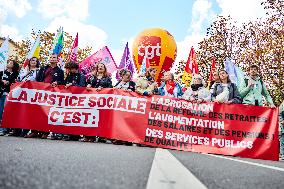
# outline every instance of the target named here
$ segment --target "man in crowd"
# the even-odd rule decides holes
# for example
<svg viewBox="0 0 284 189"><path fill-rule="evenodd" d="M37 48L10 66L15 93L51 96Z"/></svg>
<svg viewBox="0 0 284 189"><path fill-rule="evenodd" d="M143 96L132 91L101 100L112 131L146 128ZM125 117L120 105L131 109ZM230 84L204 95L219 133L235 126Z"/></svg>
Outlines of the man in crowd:
<svg viewBox="0 0 284 189"><path fill-rule="evenodd" d="M273 103L272 99L265 85L259 76L259 70L258 66L254 65L250 65L248 73L249 75L245 77L244 81L241 86L240 88L240 92L241 96L243 99L243 104L261 106L263 106L263 102L262 97L265 97L266 101L268 102L269 106L274 108L275 107Z"/></svg>
<svg viewBox="0 0 284 189"><path fill-rule="evenodd" d="M57 54L52 54L49 59L49 65L45 66L39 70L38 74L35 80L39 82L50 83L52 87L56 87L57 85L64 84L64 71L57 66L58 61L58 57ZM41 133L36 132L38 131L33 131L26 137L31 138L37 137L40 134L42 139L46 139L47 138L49 133L47 132Z"/></svg>

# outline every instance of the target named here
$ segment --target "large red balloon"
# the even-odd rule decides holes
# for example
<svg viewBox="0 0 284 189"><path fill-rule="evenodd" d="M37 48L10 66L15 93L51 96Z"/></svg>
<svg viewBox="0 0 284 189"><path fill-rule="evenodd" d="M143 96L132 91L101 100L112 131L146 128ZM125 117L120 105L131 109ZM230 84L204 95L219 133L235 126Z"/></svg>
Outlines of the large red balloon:
<svg viewBox="0 0 284 189"><path fill-rule="evenodd" d="M139 71L143 60L145 55L148 57L151 67L155 67L157 70L157 74L155 79L159 82L164 72L170 70L175 60L177 52L177 46L173 36L167 31L163 29L157 28L153 28L151 29L147 29L143 31L136 37L134 41L132 50L134 62L137 70Z"/></svg>

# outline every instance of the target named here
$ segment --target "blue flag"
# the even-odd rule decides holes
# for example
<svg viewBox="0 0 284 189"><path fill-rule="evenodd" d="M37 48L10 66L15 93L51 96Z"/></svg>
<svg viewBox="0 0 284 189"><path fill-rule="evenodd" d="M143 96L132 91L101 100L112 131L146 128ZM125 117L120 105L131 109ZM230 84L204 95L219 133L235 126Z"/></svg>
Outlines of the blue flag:
<svg viewBox="0 0 284 189"><path fill-rule="evenodd" d="M242 83L243 81L244 83L244 79L245 75L243 71L237 66L228 58L226 58L225 63L225 69L229 75L229 77L231 81L232 82L236 84L238 88L239 88Z"/></svg>

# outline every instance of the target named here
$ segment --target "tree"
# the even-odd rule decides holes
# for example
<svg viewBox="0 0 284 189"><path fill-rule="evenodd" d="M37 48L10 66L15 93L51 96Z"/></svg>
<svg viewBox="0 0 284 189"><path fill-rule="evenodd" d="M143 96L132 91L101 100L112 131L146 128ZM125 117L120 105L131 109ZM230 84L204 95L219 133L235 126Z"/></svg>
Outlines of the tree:
<svg viewBox="0 0 284 189"><path fill-rule="evenodd" d="M284 49L284 1L282 0L267 0L262 3L265 10L267 10L267 17L263 19L258 19L257 21L253 21L237 26L230 16L226 17L220 16L215 20L207 30L206 37L199 43L199 47L196 51L199 68L203 77L207 80L210 72L212 59L214 56L218 68L223 68L225 59L229 58L235 62L240 67L245 71L250 65L255 64L259 66L262 77L267 86L269 91L273 98L275 104L278 105L283 101L283 97L280 93L284 91L284 53L283 55ZM176 75L183 72L185 64L185 62L181 60L176 71Z"/></svg>
<svg viewBox="0 0 284 189"><path fill-rule="evenodd" d="M55 35L55 33L47 32L45 31L41 33L41 43L40 58L40 62L45 63L47 62L51 48L52 48L53 42ZM21 41L16 44L20 47L17 50L16 54L13 58L21 62L23 62L26 58L32 45L32 41L29 39L25 39ZM66 60L68 58L68 54L70 51L74 39L71 35L66 32L64 32L64 45L62 50L63 58ZM78 62L80 62L89 56L92 50L92 47L87 46L86 48L79 48L78 50L78 54L77 58ZM35 40L37 36L37 33L33 30L31 33L32 38Z"/></svg>

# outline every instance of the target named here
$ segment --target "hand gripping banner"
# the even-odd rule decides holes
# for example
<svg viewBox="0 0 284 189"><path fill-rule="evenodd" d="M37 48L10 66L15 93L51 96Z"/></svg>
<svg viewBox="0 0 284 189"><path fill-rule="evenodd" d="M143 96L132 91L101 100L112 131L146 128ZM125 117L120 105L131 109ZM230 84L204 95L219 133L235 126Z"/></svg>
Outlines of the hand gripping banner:
<svg viewBox="0 0 284 189"><path fill-rule="evenodd" d="M48 84L33 82L15 83L7 98L2 125L6 128L20 128L59 133L102 137L143 144L151 146L188 151L219 154L270 160L278 160L278 110L264 107L230 104L203 103L198 104L183 100L158 96L145 97L132 92L116 89L103 89L99 92L94 89L90 91L80 87L71 87L67 89L63 86L53 88Z"/></svg>

